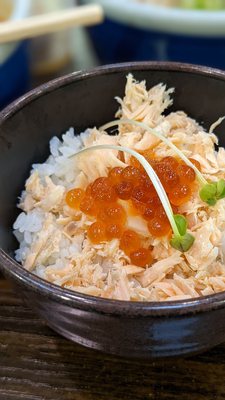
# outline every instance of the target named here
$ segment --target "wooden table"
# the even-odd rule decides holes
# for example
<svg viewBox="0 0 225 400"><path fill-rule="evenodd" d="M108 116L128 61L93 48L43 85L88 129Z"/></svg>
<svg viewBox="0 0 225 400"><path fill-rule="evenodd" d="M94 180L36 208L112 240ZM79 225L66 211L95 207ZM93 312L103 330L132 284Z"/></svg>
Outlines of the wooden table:
<svg viewBox="0 0 225 400"><path fill-rule="evenodd" d="M18 295L13 292L9 283L1 278L0 283L0 400L114 400L225 400L225 344L197 357L173 360L141 362L121 359L99 353L74 344L59 336L46 326L44 322L22 303Z"/></svg>

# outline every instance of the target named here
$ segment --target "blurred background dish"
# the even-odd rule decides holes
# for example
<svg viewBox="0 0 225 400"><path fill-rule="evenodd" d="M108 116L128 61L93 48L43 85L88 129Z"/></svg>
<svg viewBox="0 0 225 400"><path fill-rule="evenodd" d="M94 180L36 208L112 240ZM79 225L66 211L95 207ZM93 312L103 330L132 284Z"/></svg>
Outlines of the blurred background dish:
<svg viewBox="0 0 225 400"><path fill-rule="evenodd" d="M160 5L171 7L177 7L193 9L194 9L217 10L225 8L225 1L223 0L134 0L139 2L146 3Z"/></svg>
<svg viewBox="0 0 225 400"><path fill-rule="evenodd" d="M160 61L179 61L210 66L225 69L225 10L210 11L209 8L222 5L220 0L220 4L215 0L207 0L208 9L200 10L195 8L202 6L206 6L206 0L185 0L186 6L193 6L193 9L173 8L160 5L167 0L156 1L152 4L153 0L97 0L104 8L106 16L105 22L98 26L87 28L99 60L99 64L129 61L155 60ZM90 3L94 0L81 0L82 3L86 2Z"/></svg>
<svg viewBox="0 0 225 400"><path fill-rule="evenodd" d="M75 27L71 29L67 29L31 39L29 48L30 52L30 65L32 80L32 86L34 87L42 83L71 72L77 70L90 68L99 64L99 60L98 60L86 29L83 27ZM32 15L38 15L45 14L65 9L69 9L77 6L78 0L36 0L32 3L31 12Z"/></svg>
<svg viewBox="0 0 225 400"><path fill-rule="evenodd" d="M98 65L99 61L97 59L86 30L80 26L72 29L66 28L61 31L43 35L29 40L11 42L4 44L0 44L0 109L33 87L62 75L78 69L83 69ZM26 18L30 16L41 15L70 8L75 8L78 0L0 0L0 23L12 20L12 21Z"/></svg>
<svg viewBox="0 0 225 400"><path fill-rule="evenodd" d="M23 41L21 42L14 42L0 45L0 108L26 91L29 86L29 73L28 52L27 41ZM30 0L0 0L0 20L3 22L9 19L14 20L25 18L29 15L30 7Z"/></svg>
<svg viewBox="0 0 225 400"><path fill-rule="evenodd" d="M17 42L0 45L0 108L25 92L29 89L49 80L73 71L83 69L88 69L99 65L119 62L152 60L157 61L172 61L192 63L225 69L225 0L34 0L0 0L0 21L11 19L20 19L32 15L42 14L89 3L97 3L103 6L106 18L102 24L85 28L75 28L42 36L28 41Z"/></svg>
<svg viewBox="0 0 225 400"><path fill-rule="evenodd" d="M69 30L62 31L42 36L32 39L30 47L31 60L31 67L32 75L39 77L47 75L57 74L61 71L65 72L69 65L71 68L72 54L71 31ZM31 13L34 15L38 15L56 11L72 7L76 4L76 0L37 0L32 2Z"/></svg>

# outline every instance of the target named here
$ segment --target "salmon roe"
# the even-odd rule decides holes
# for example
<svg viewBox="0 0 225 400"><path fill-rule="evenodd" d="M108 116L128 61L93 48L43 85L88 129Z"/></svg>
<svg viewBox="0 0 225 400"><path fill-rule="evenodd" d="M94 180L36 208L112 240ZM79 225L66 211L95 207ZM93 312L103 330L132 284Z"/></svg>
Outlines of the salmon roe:
<svg viewBox="0 0 225 400"><path fill-rule="evenodd" d="M122 180L135 183L140 179L141 175L141 171L137 168L133 166L127 166L123 171L121 175Z"/></svg>
<svg viewBox="0 0 225 400"><path fill-rule="evenodd" d="M190 167L182 164L178 166L176 171L179 177L180 182L184 184L188 184L194 182L196 175L194 170Z"/></svg>
<svg viewBox="0 0 225 400"><path fill-rule="evenodd" d="M95 222L91 225L89 227L87 231L87 235L91 242L95 244L98 244L106 240L106 233L105 226L102 222L96 221L98 222Z"/></svg>
<svg viewBox="0 0 225 400"><path fill-rule="evenodd" d="M85 214L92 216L96 216L99 210L99 205L94 199L94 198L89 195L86 194L82 200L80 204L80 211L81 211Z"/></svg>
<svg viewBox="0 0 225 400"><path fill-rule="evenodd" d="M148 250L150 249L140 248L130 254L131 263L133 264L141 267L145 267L149 265L153 260L152 254L150 250Z"/></svg>
<svg viewBox="0 0 225 400"><path fill-rule="evenodd" d="M141 240L140 235L135 232L131 230L125 230L123 234L120 241L120 248L128 255L130 255L131 252L135 251L139 248L141 244Z"/></svg>
<svg viewBox="0 0 225 400"><path fill-rule="evenodd" d="M123 173L123 168L119 167L114 167L116 168L111 169L109 172L108 176L110 180L113 184L117 184L120 183L121 179L122 171Z"/></svg>
<svg viewBox="0 0 225 400"><path fill-rule="evenodd" d="M90 183L86 188L85 193L87 196L92 196L92 184L94 183Z"/></svg>
<svg viewBox="0 0 225 400"><path fill-rule="evenodd" d="M120 204L116 203L111 203L101 208L98 214L98 219L104 222L119 222L122 224L124 224L126 219L126 214L123 208Z"/></svg>
<svg viewBox="0 0 225 400"><path fill-rule="evenodd" d="M127 220L133 212L144 220L147 225L149 233L154 237L163 237L171 234L171 226L157 193L148 175L140 163L132 156L130 159L130 165L125 168L117 167L110 169L107 177L99 177L88 185L85 191L80 188L75 188L70 190L66 193L65 200L66 204L73 209L79 210L96 220L87 228L87 236L92 243L97 244L115 239L119 240L120 249L124 251L126 255L130 257L130 262L135 265L142 267L149 265L152 261L152 253L150 249L146 249L146 240L133 230L127 228ZM154 169L160 180L169 198L174 214L179 214L179 207L186 203L190 198L195 187L196 175L194 169L188 166L178 159L170 156L158 159L151 148L139 153L141 153L151 165ZM201 166L199 162L190 158L190 161L201 171ZM128 202L126 208L124 202Z"/></svg>
<svg viewBox="0 0 225 400"><path fill-rule="evenodd" d="M91 187L91 194L94 199L98 201L104 202L106 201L107 202L114 201L116 198L116 194L114 188L111 183L110 179L107 177L99 177L101 178L97 178L93 183Z"/></svg>
<svg viewBox="0 0 225 400"><path fill-rule="evenodd" d="M145 211L143 215L144 219L149 220L153 219L156 213L156 211L161 205L161 204L160 200L158 196L153 196L155 197L150 198L147 203L146 206Z"/></svg>
<svg viewBox="0 0 225 400"><path fill-rule="evenodd" d="M129 200L131 197L133 189L133 184L130 182L122 181L121 183L115 186L115 190L117 195L120 199L127 200Z"/></svg>
<svg viewBox="0 0 225 400"><path fill-rule="evenodd" d="M131 196L131 198L140 202L147 203L148 200L151 196L151 192L150 188L147 188L143 185L137 185L133 190Z"/></svg>
<svg viewBox="0 0 225 400"><path fill-rule="evenodd" d="M201 164L199 163L200 162L192 158L189 158L189 162L190 160L192 164L201 172Z"/></svg>
<svg viewBox="0 0 225 400"><path fill-rule="evenodd" d="M139 170L143 172L144 171L145 171L143 167L140 163L135 157L131 156L130 159L130 165L135 167L139 169Z"/></svg>
<svg viewBox="0 0 225 400"><path fill-rule="evenodd" d="M106 234L107 240L111 240L115 238L121 238L121 237L123 233L123 225L119 223L108 223L106 227Z"/></svg>
<svg viewBox="0 0 225 400"><path fill-rule="evenodd" d="M180 206L188 201L191 195L191 188L187 185L185 185L179 184L174 190L173 192L169 193L169 199L172 204L172 205L179 206Z"/></svg>
<svg viewBox="0 0 225 400"><path fill-rule="evenodd" d="M165 218L157 217L159 218L155 217L148 223L148 228L150 233L155 237L161 237L169 234L171 230L171 227L169 221Z"/></svg>
<svg viewBox="0 0 225 400"><path fill-rule="evenodd" d="M84 190L79 188L74 188L76 189L71 189L71 190L67 192L66 197L66 202L68 206L75 209L79 209L80 204L85 194Z"/></svg>
<svg viewBox="0 0 225 400"><path fill-rule="evenodd" d="M177 168L179 164L176 158L171 156L168 156L163 158L163 163L174 169L176 169Z"/></svg>
<svg viewBox="0 0 225 400"><path fill-rule="evenodd" d="M132 204L134 209L136 213L143 215L145 212L146 208L146 204L142 202L135 199L132 199Z"/></svg>

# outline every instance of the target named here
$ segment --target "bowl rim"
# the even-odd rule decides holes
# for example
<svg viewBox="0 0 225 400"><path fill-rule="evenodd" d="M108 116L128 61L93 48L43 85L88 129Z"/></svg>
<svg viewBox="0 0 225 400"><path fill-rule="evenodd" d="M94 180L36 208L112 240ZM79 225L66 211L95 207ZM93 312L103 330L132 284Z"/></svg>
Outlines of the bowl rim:
<svg viewBox="0 0 225 400"><path fill-rule="evenodd" d="M62 304L88 311L93 311L113 315L126 315L132 317L139 315L144 317L149 316L172 316L190 314L198 312L205 312L221 308L225 306L225 291L218 293L193 299L159 302L141 302L125 301L101 298L69 290L48 282L27 271L18 263L4 251L0 247L0 267L5 275L14 279L18 284L26 287L52 300ZM41 96L77 81L81 81L101 75L109 75L118 72L131 72L147 70L169 71L194 74L206 76L225 81L225 71L202 66L188 64L169 62L129 62L127 63L106 65L89 70L74 72L46 83L30 91L13 102L0 112L0 129L5 120L10 118L29 103L41 97Z"/></svg>

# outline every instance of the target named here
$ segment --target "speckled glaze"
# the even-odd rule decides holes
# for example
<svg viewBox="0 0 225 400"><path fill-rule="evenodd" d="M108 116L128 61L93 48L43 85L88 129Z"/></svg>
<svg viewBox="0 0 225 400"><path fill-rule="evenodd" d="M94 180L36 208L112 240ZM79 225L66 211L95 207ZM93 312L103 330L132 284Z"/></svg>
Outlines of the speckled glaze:
<svg viewBox="0 0 225 400"><path fill-rule="evenodd" d="M98 126L112 119L118 106L114 100L115 95L123 96L126 75L131 71L137 79L146 79L148 87L160 82L176 88L173 107L169 111L182 109L207 127L225 113L225 72L195 66L166 63L131 63L120 65L102 67L89 72L74 73L41 86L16 101L0 114L0 181L1 185L0 198L0 267L5 276L12 280L18 290L18 295L22 295L30 306L56 331L68 338L85 346L121 356L143 358L177 356L198 353L225 341L225 292L192 300L160 303L146 303L126 302L102 299L66 290L46 282L23 269L13 258L13 252L17 245L12 233L12 226L17 214L16 203L33 162L43 162L48 154L48 143L53 134L59 136L73 125L77 133L90 126ZM219 143L225 146L225 135ZM220 126L220 132L224 131L225 123Z"/></svg>

